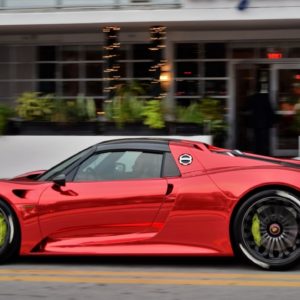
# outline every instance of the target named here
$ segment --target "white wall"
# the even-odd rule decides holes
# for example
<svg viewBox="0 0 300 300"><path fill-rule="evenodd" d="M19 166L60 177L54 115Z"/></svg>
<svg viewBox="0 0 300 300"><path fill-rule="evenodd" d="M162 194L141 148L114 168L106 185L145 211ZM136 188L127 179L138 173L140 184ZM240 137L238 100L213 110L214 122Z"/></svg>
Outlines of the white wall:
<svg viewBox="0 0 300 300"><path fill-rule="evenodd" d="M184 6L186 8L236 8L240 0L183 0ZM249 0L249 8L256 8L263 7L261 8L280 7L285 7L289 6L300 7L300 1L298 0Z"/></svg>
<svg viewBox="0 0 300 300"><path fill-rule="evenodd" d="M63 26L68 25L73 25L82 26L86 25L101 26L109 24L135 24L139 25L145 23L160 24L164 24L180 22L195 22L216 21L228 21L287 20L299 20L300 16L299 12L300 6L299 0L263 0L250 0L250 8L241 12L236 7L239 0L187 0L181 9L156 9L155 12L151 9L139 9L99 10L95 9L91 10L65 10L22 12L17 13L10 11L0 12L0 26L12 26L19 25L23 26L40 25L59 25Z"/></svg>
<svg viewBox="0 0 300 300"><path fill-rule="evenodd" d="M124 136L120 137L112 136L2 136L0 139L0 178L9 178L29 171L49 169L51 167L79 151L99 142L119 138L127 138ZM212 141L211 136L192 136L190 137L181 137L185 139L200 141L211 144ZM166 136L169 138L172 136ZM177 138L181 138L178 135Z"/></svg>

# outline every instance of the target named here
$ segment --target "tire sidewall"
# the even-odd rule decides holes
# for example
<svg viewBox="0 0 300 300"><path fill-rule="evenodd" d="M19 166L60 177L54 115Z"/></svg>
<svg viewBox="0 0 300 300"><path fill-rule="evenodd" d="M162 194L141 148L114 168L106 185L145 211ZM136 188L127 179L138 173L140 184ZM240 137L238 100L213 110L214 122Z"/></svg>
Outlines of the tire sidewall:
<svg viewBox="0 0 300 300"><path fill-rule="evenodd" d="M0 212L4 214L5 214L5 218L7 225L7 230L8 230L6 238L4 243L0 248L0 263L1 263L18 254L19 250L20 242L20 232L18 223L16 219L15 213L13 211L10 207L10 206L0 199Z"/></svg>
<svg viewBox="0 0 300 300"><path fill-rule="evenodd" d="M252 196L243 203L238 210L236 215L234 219L232 231L233 235L233 245L234 251L239 257L247 260L256 265L265 269L276 270L286 269L290 267L299 259L300 255L300 249L297 249L290 258L285 258L284 261L280 261L268 262L264 260L260 260L259 256L250 251L244 240L242 231L243 227L243 223L244 215L252 205L266 197L274 196L282 198L291 202L295 205L300 209L299 205L300 201L295 195L287 191L274 189L275 190L266 190L258 193ZM296 199L299 203L295 201Z"/></svg>

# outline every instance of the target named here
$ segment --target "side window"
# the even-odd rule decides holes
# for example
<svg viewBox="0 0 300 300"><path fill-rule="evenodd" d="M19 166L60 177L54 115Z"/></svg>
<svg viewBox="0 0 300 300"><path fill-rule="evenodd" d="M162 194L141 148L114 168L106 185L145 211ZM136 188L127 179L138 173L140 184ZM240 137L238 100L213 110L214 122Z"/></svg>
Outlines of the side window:
<svg viewBox="0 0 300 300"><path fill-rule="evenodd" d="M111 152L96 153L84 161L79 167L74 178L74 181L90 181L113 180L118 180L150 178L157 178L161 177L161 173L163 154L137 151L115 151Z"/></svg>
<svg viewBox="0 0 300 300"><path fill-rule="evenodd" d="M179 170L173 158L171 153L165 153L165 156L163 170L163 177L177 177L181 175Z"/></svg>

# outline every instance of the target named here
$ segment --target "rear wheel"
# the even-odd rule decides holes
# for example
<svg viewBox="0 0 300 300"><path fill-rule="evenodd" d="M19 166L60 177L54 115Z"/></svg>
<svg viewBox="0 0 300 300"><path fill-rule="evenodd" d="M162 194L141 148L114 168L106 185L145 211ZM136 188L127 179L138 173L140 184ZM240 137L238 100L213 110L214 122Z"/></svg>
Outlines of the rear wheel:
<svg viewBox="0 0 300 300"><path fill-rule="evenodd" d="M248 199L239 209L233 224L233 239L234 247L238 254L243 256L253 263L265 269L282 269L291 266L300 256L300 201L298 197L288 192L280 190L268 190L256 194Z"/></svg>
<svg viewBox="0 0 300 300"><path fill-rule="evenodd" d="M4 202L0 200L0 263L7 261L18 254L20 243L20 232L18 224L15 215L10 207Z"/></svg>

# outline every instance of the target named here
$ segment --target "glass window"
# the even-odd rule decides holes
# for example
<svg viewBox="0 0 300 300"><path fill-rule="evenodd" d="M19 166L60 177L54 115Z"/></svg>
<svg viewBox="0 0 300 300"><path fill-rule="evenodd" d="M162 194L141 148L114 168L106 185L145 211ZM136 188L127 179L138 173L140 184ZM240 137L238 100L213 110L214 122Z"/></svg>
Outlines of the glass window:
<svg viewBox="0 0 300 300"><path fill-rule="evenodd" d="M153 62L138 62L133 64L133 74L135 78L141 77L140 78L150 77L154 76L149 71L151 67L153 64Z"/></svg>
<svg viewBox="0 0 300 300"><path fill-rule="evenodd" d="M85 65L86 71L86 78L97 78L101 79L103 76L103 65L100 63L88 63Z"/></svg>
<svg viewBox="0 0 300 300"><path fill-rule="evenodd" d="M177 166L171 153L167 153L166 152L164 161L163 176L166 177L176 177L181 175Z"/></svg>
<svg viewBox="0 0 300 300"><path fill-rule="evenodd" d="M208 43L204 45L205 58L208 59L219 59L226 58L226 45L223 43Z"/></svg>
<svg viewBox="0 0 300 300"><path fill-rule="evenodd" d="M46 80L48 81L40 81L38 84L38 91L43 94L55 94L56 92L56 82L54 81L50 81Z"/></svg>
<svg viewBox="0 0 300 300"><path fill-rule="evenodd" d="M227 93L227 82L224 80L208 80L206 81L205 82L205 94L208 95L221 96L225 96Z"/></svg>
<svg viewBox="0 0 300 300"><path fill-rule="evenodd" d="M134 45L133 46L133 59L141 60L144 59L152 59L152 51L149 50L150 44L136 44Z"/></svg>
<svg viewBox="0 0 300 300"><path fill-rule="evenodd" d="M67 79L74 78L78 78L79 76L79 64L76 64L71 63L67 64L63 64L62 67L62 77Z"/></svg>
<svg viewBox="0 0 300 300"><path fill-rule="evenodd" d="M68 82L63 82L63 96L77 96L79 92L79 82L73 81L66 81Z"/></svg>
<svg viewBox="0 0 300 300"><path fill-rule="evenodd" d="M199 53L198 44L194 43L179 43L181 44L176 44L175 49L175 58L178 59L197 59L199 55Z"/></svg>
<svg viewBox="0 0 300 300"><path fill-rule="evenodd" d="M98 61L102 60L103 55L102 50L102 46L86 46L85 49L85 60L92 61Z"/></svg>
<svg viewBox="0 0 300 300"><path fill-rule="evenodd" d="M205 65L205 77L226 77L226 71L227 73L226 66L226 62L206 62Z"/></svg>
<svg viewBox="0 0 300 300"><path fill-rule="evenodd" d="M48 63L43 63L38 65L38 75L40 79L55 79L56 75L56 64Z"/></svg>
<svg viewBox="0 0 300 300"><path fill-rule="evenodd" d="M255 58L255 49L253 48L237 48L232 50L232 58L237 59Z"/></svg>
<svg viewBox="0 0 300 300"><path fill-rule="evenodd" d="M90 157L81 164L74 178L74 181L89 181L112 180L141 179L146 178L157 178L161 177L161 170L163 154L135 151L123 151L121 152L108 152L98 153Z"/></svg>
<svg viewBox="0 0 300 300"><path fill-rule="evenodd" d="M178 62L176 65L177 69L176 70L176 76L179 77L198 77L198 63L196 62Z"/></svg>
<svg viewBox="0 0 300 300"><path fill-rule="evenodd" d="M57 60L56 57L56 47L54 46L42 46L38 47L38 61L53 61Z"/></svg>
<svg viewBox="0 0 300 300"><path fill-rule="evenodd" d="M198 95L198 81L196 80L177 80L176 83L176 96L193 96Z"/></svg>
<svg viewBox="0 0 300 300"><path fill-rule="evenodd" d="M86 95L89 96L102 96L103 90L103 86L101 81L90 81L86 82Z"/></svg>
<svg viewBox="0 0 300 300"><path fill-rule="evenodd" d="M74 61L79 59L79 47L77 46L63 46L62 49L62 60L67 61Z"/></svg>
<svg viewBox="0 0 300 300"><path fill-rule="evenodd" d="M300 47L295 47L297 48L293 48L289 49L289 57L292 58L299 58L300 56Z"/></svg>

